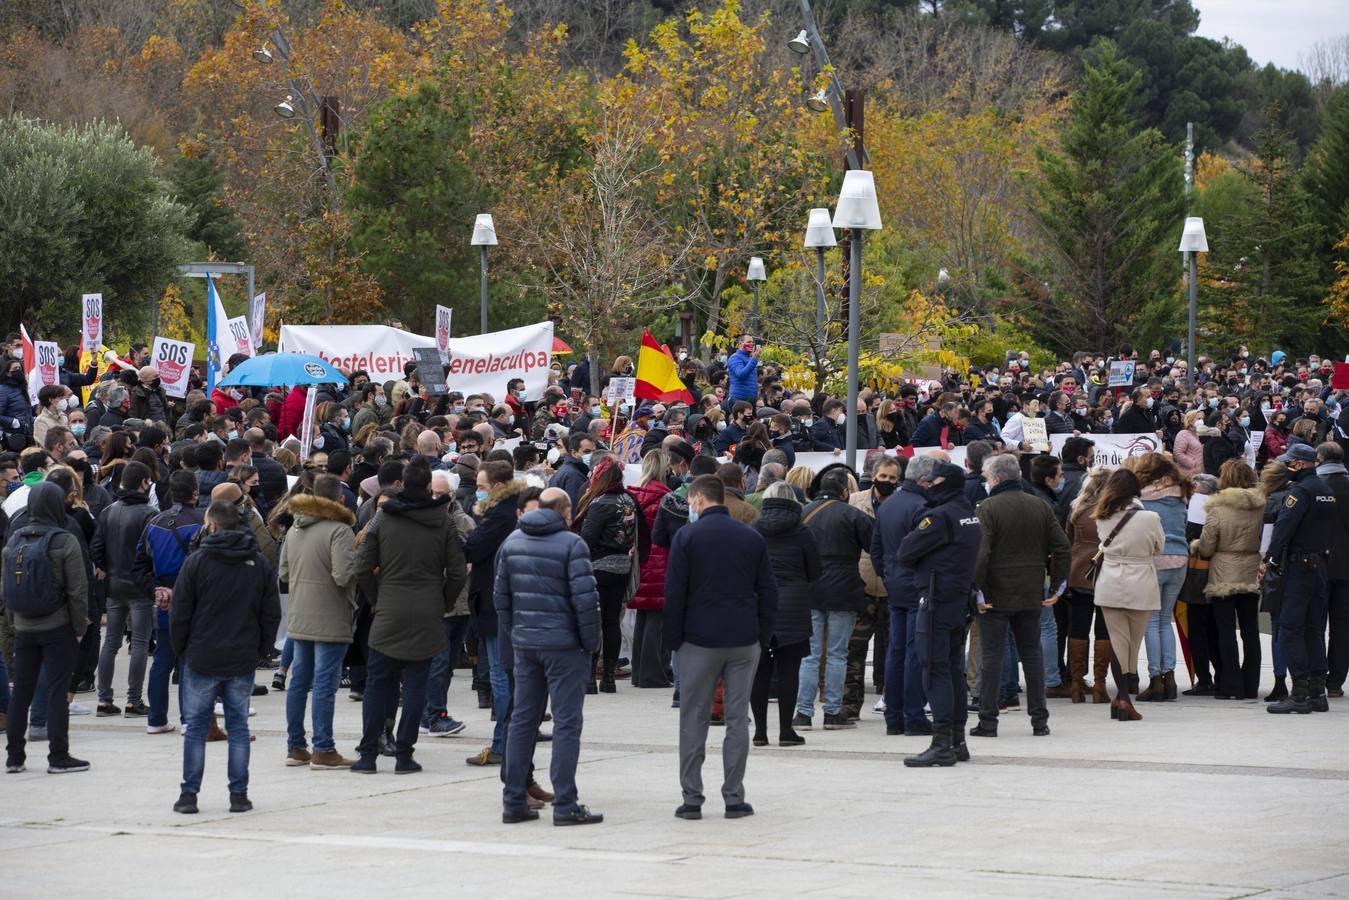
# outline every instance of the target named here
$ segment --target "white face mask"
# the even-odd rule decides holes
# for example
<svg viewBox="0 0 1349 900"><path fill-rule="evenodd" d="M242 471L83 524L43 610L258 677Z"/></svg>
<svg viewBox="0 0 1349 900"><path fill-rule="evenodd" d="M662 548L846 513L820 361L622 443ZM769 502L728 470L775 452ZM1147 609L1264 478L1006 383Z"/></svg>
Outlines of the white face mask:
<svg viewBox="0 0 1349 900"><path fill-rule="evenodd" d="M64 412L70 407L70 399L63 397L58 401L57 408L59 411Z"/></svg>

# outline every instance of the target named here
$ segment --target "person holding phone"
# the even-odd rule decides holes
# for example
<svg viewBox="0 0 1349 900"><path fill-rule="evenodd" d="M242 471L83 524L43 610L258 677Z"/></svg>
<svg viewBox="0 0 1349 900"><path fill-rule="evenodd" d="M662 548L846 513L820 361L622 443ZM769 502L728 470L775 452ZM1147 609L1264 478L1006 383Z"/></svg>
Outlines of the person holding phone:
<svg viewBox="0 0 1349 900"><path fill-rule="evenodd" d="M737 401L745 401L753 405L759 394L758 377L758 368L761 349L756 343L752 335L747 333L740 336L736 352L729 357L726 364L729 380L729 384L725 404L728 409Z"/></svg>

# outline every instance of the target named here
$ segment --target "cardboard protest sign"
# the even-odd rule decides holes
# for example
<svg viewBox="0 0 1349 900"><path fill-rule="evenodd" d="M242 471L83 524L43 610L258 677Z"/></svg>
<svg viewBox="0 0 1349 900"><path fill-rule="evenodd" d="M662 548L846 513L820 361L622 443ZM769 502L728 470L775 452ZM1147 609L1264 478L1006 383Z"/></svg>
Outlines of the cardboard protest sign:
<svg viewBox="0 0 1349 900"><path fill-rule="evenodd" d="M448 364L450 359L449 346L451 326L452 310L445 306L439 304L436 308L435 330L436 348L439 352L442 366Z"/></svg>
<svg viewBox="0 0 1349 900"><path fill-rule="evenodd" d="M156 336L152 348L151 362L158 372L166 395L179 398L186 397L195 344Z"/></svg>
<svg viewBox="0 0 1349 900"><path fill-rule="evenodd" d="M97 352L103 341L103 298L101 293L83 294L82 301L82 341L81 346L82 350Z"/></svg>

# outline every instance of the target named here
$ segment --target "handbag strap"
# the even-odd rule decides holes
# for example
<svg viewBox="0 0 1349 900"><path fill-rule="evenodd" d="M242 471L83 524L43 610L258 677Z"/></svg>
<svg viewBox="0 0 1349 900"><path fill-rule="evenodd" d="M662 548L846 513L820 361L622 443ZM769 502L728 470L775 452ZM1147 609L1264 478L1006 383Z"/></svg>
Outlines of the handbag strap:
<svg viewBox="0 0 1349 900"><path fill-rule="evenodd" d="M1118 535L1126 524L1138 510L1137 507L1130 507L1121 520L1101 545L1101 549L1108 547Z"/></svg>
<svg viewBox="0 0 1349 900"><path fill-rule="evenodd" d="M808 524L815 516L819 512L831 503L838 502L836 498L827 498L804 518L802 522L803 526Z"/></svg>

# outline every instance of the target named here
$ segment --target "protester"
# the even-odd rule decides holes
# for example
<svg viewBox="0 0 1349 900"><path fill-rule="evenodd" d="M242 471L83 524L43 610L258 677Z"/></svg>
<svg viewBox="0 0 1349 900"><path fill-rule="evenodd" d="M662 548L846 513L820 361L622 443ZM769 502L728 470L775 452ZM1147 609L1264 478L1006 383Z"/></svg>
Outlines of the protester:
<svg viewBox="0 0 1349 900"><path fill-rule="evenodd" d="M615 457L607 456L593 466L590 482L579 502L573 526L589 547L600 604L603 638L601 652L594 661L603 668L597 692L616 693L616 671L621 642L620 623L632 568L641 564L643 554L639 554L639 530L645 535L645 521L636 501L623 487L623 466ZM592 669L592 686L587 692L595 693Z"/></svg>
<svg viewBox="0 0 1349 900"><path fill-rule="evenodd" d="M1160 514L1144 508L1141 496L1142 488L1136 475L1128 469L1118 469L1106 481L1093 512L1101 542L1102 559L1096 581L1097 603L1104 611L1112 647L1112 671L1116 685L1116 698L1111 707L1111 718L1121 721L1135 721L1142 718L1130 702L1130 693L1135 692L1138 651L1154 611L1161 606L1161 593L1154 559L1161 551L1167 541Z"/></svg>
<svg viewBox="0 0 1349 900"><path fill-rule="evenodd" d="M186 559L174 583L170 614L173 652L181 660L179 693L184 725L183 782L173 811L191 815L198 811L197 798L204 772L206 732L217 699L223 704L228 741L229 812L245 812L254 808L247 795L250 740L247 724L255 664L273 641L281 615L274 571L246 532L241 530L236 506L214 501L207 510L200 548Z"/></svg>
<svg viewBox="0 0 1349 900"><path fill-rule="evenodd" d="M1177 699L1178 693L1174 675L1176 660L1176 638L1172 625L1176 603L1188 569L1189 544L1186 535L1186 517L1191 485L1171 460L1159 452L1130 458L1125 464L1138 478L1144 508L1159 514L1166 537L1165 545L1154 561L1160 592L1160 607L1149 623L1145 639L1150 680L1148 687L1136 695L1139 701L1164 701Z"/></svg>
<svg viewBox="0 0 1349 900"><path fill-rule="evenodd" d="M679 529L672 542L665 586L666 612L664 639L666 647L679 653L681 703L679 735L682 802L674 814L681 819L701 819L704 797L701 773L712 703L719 677L724 682L725 736L723 744L724 781L722 791L727 819L753 815L755 809L746 801L743 781L749 749L748 710L752 683L762 648L770 642L778 597L767 546L761 534L731 518L724 505L725 487L717 477L700 476L688 486L689 527ZM724 559L737 559L738 566L727 568Z"/></svg>
<svg viewBox="0 0 1349 900"><path fill-rule="evenodd" d="M864 584L865 601L856 621L849 642L844 693L844 714L851 719L858 718L864 702L866 661L874 635L875 640L873 684L878 694L884 693L884 668L889 630L887 592L883 579L879 576L873 563L871 553L875 532L873 523L871 540L859 557L859 572ZM870 489L852 492L847 501L874 521L883 502L897 491L903 470L895 458L876 453L868 454L864 478L870 480Z"/></svg>
<svg viewBox="0 0 1349 900"><path fill-rule="evenodd" d="M550 488L539 494L539 508L520 517L520 527L503 542L497 557L493 597L506 664L511 667L515 677L512 712L503 773L503 822L510 824L539 818L539 813L528 806L535 741L545 702L551 703L553 721L550 779L553 787L554 825L582 825L603 822L603 816L578 803L575 773L579 756L583 703L590 677L590 661L600 642L599 599L585 541L569 532L570 500L564 489Z"/></svg>

